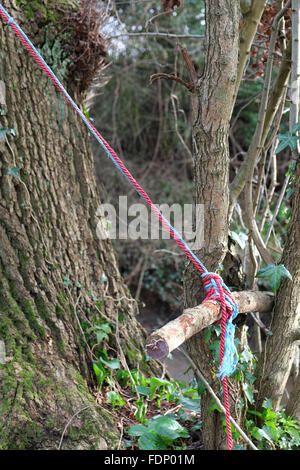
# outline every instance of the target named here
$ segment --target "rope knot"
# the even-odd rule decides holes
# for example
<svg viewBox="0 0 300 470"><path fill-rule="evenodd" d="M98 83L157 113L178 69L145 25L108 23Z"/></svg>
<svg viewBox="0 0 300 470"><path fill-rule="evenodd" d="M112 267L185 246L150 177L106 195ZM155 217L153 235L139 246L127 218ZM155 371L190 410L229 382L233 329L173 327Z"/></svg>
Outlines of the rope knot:
<svg viewBox="0 0 300 470"><path fill-rule="evenodd" d="M235 307L235 300L232 296L229 290L225 285L220 275L216 273L212 272L206 272L202 274L203 283L206 291L206 296L205 301L210 300L216 300L220 302L222 307L222 319L225 314L226 320L230 318L232 314ZM215 322L220 324L221 321Z"/></svg>

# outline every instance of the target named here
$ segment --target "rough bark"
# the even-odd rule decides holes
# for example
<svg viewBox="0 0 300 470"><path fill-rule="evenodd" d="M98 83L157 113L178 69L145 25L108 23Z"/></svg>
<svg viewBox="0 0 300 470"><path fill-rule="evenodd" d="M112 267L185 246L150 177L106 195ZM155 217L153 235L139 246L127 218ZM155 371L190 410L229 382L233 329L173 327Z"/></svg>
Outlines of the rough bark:
<svg viewBox="0 0 300 470"><path fill-rule="evenodd" d="M292 281L286 278L281 281L280 287L277 293L275 302L274 315L270 328L272 332L272 336L268 336L264 352L258 363L257 368L258 377L256 387L259 391L256 403L257 408L259 409L265 397L272 399L274 409L278 408L288 379L296 346L295 342L299 340L300 316L300 239L299 235L300 231L300 164L298 160L295 173L295 189L292 202L292 212L285 246L281 262L289 271L293 277Z"/></svg>
<svg viewBox="0 0 300 470"><path fill-rule="evenodd" d="M64 437L62 449L114 449L118 441L118 433L108 413L97 405L92 394L94 387L92 364L79 324L99 321L101 317L99 311L113 322L117 310L125 315L120 330L123 351L143 366L144 356L138 351L146 336L134 317L134 305L120 276L111 243L98 240L96 234L97 219L96 214L100 201L93 173L93 159L87 130L61 98L9 29L0 23L0 75L2 95L1 109L6 113L1 118L1 127L15 130L15 136L9 134L0 143L0 335L2 349L5 343L5 358L2 350L0 370L0 449L52 449L58 447L63 430L70 418L76 414ZM2 3L29 34L38 31L38 26L33 20L29 25L14 2L4 0Z"/></svg>
<svg viewBox="0 0 300 470"><path fill-rule="evenodd" d="M285 408L285 412L287 416L293 416L300 424L300 375L299 372L295 381L293 389L290 395L289 399Z"/></svg>
<svg viewBox="0 0 300 470"><path fill-rule="evenodd" d="M204 71L198 82L198 115L193 130L195 187L197 204L204 204L205 223L205 234L204 247L198 255L209 270L215 270L226 254L228 235L228 212L229 190L228 182L229 166L228 132L237 73L239 36L238 29L240 13L239 2L235 2L223 0L206 1L206 55ZM224 448L226 437L221 426L216 413L207 412L212 400L208 397L204 397L201 404L203 424L203 434L205 449L217 449ZM214 390L219 390L219 381L212 378L211 353L208 348L209 344L204 341L203 333L199 333L187 342L190 355L207 379L211 379ZM200 275L189 264L185 274L185 307L192 307L198 304L204 299Z"/></svg>
<svg viewBox="0 0 300 470"><path fill-rule="evenodd" d="M182 315L169 322L161 328L157 330L149 336L146 342L147 354L154 358L159 359L165 358L170 353L181 345L194 335L209 326L221 319L221 306L219 302L211 300L204 302L196 307L185 309ZM238 303L239 314L253 312L266 312L271 313L273 308L274 296L272 293L255 291L234 292L233 294Z"/></svg>

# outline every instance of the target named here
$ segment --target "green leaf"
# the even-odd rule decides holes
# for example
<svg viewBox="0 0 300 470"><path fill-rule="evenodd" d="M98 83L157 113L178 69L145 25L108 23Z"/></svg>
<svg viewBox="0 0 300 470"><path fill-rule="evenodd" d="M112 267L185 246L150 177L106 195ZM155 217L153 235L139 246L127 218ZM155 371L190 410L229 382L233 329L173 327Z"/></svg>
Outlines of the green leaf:
<svg viewBox="0 0 300 470"><path fill-rule="evenodd" d="M253 360L253 355L250 349L249 348L245 348L242 352L240 357L240 361L243 362L249 363L250 362Z"/></svg>
<svg viewBox="0 0 300 470"><path fill-rule="evenodd" d="M248 237L244 232L240 232L239 234L233 231L231 231L230 234L231 238L238 243L241 248L244 249L247 241Z"/></svg>
<svg viewBox="0 0 300 470"><path fill-rule="evenodd" d="M295 190L296 189L292 187L288 187L286 191L286 200L288 200L294 192Z"/></svg>
<svg viewBox="0 0 300 470"><path fill-rule="evenodd" d="M191 427L191 431L194 431L192 432L199 430L203 429L202 428L202 421L198 421L196 424Z"/></svg>
<svg viewBox="0 0 300 470"><path fill-rule="evenodd" d="M127 433L128 435L133 436L140 436L146 432L148 432L147 429L147 427L143 425L135 425L131 427L130 427Z"/></svg>
<svg viewBox="0 0 300 470"><path fill-rule="evenodd" d="M118 359L116 358L114 358L109 361L104 360L101 356L100 359L100 361L108 367L112 369L118 369L120 368L120 364Z"/></svg>
<svg viewBox="0 0 300 470"><path fill-rule="evenodd" d="M109 338L107 334L105 332L101 331L97 331L96 336L98 344L99 343L104 339L108 340Z"/></svg>
<svg viewBox="0 0 300 470"><path fill-rule="evenodd" d="M215 410L221 413L222 413L222 411L219 407L215 401L216 400L213 400L208 409L207 412L209 415L212 411L216 411Z"/></svg>
<svg viewBox="0 0 300 470"><path fill-rule="evenodd" d="M145 433L138 439L138 441L139 445L142 450L167 450L168 446L164 440L158 435L157 434L150 431L149 431Z"/></svg>
<svg viewBox="0 0 300 470"><path fill-rule="evenodd" d="M105 370L102 366L94 362L93 365L93 369L96 376L98 385L102 385L102 384L104 380L106 375L106 371Z"/></svg>
<svg viewBox="0 0 300 470"><path fill-rule="evenodd" d="M277 266L271 263L265 267L260 270L257 274L256 277L261 278L269 278L271 289L272 289L274 293L276 293L279 287L280 283L282 277L286 277L292 280L292 277L288 270L282 264L278 265Z"/></svg>
<svg viewBox="0 0 300 470"><path fill-rule="evenodd" d="M258 428L258 434L262 437L260 438L265 438L266 440L272 444L273 444L272 440L268 434L267 434L266 430L262 428Z"/></svg>
<svg viewBox="0 0 300 470"><path fill-rule="evenodd" d="M7 133L8 134L10 134L14 136L16 135L16 133L15 129L6 129L2 127L1 129L0 127L0 137L2 141L5 141Z"/></svg>
<svg viewBox="0 0 300 470"><path fill-rule="evenodd" d="M17 179L19 179L19 174L20 168L16 167L10 167L12 168L8 168L7 174L12 176Z"/></svg>
<svg viewBox="0 0 300 470"><path fill-rule="evenodd" d="M297 142L299 139L299 137L297 136L292 135L290 132L286 132L285 134L278 135L277 137L280 142L280 143L277 148L275 153L277 154L285 148L289 146L291 149L296 150L297 146Z"/></svg>
<svg viewBox="0 0 300 470"><path fill-rule="evenodd" d="M173 418L166 416L160 416L155 419L149 423L149 429L156 431L159 435L171 439L176 439L180 437L188 437L189 435L187 431Z"/></svg>
<svg viewBox="0 0 300 470"><path fill-rule="evenodd" d="M246 383L243 384L244 391L246 396L248 400L251 404L254 402L253 390L250 384L246 382Z"/></svg>
<svg viewBox="0 0 300 470"><path fill-rule="evenodd" d="M211 326L208 326L205 330L204 339L207 344L209 340L210 340L211 336L212 329Z"/></svg>
<svg viewBox="0 0 300 470"><path fill-rule="evenodd" d="M201 380L198 380L197 386L197 390L200 397L203 393L205 393L206 389L205 385L204 384Z"/></svg>
<svg viewBox="0 0 300 470"><path fill-rule="evenodd" d="M299 131L300 131L300 123L297 123L293 125L292 129L292 133L294 134Z"/></svg>
<svg viewBox="0 0 300 470"><path fill-rule="evenodd" d="M70 281L68 276L63 276L63 283L65 286L69 286L72 285L71 281Z"/></svg>
<svg viewBox="0 0 300 470"><path fill-rule="evenodd" d="M109 403L113 405L114 406L122 406L126 403L125 402L119 394L114 391L110 390L112 391L107 392L107 396Z"/></svg>
<svg viewBox="0 0 300 470"><path fill-rule="evenodd" d="M140 394L148 396L150 395L150 391L147 387L143 386L137 386L137 389Z"/></svg>
<svg viewBox="0 0 300 470"><path fill-rule="evenodd" d="M200 411L200 400L187 397L180 397L179 402L179 404L181 404L184 410L185 409L193 411Z"/></svg>
<svg viewBox="0 0 300 470"><path fill-rule="evenodd" d="M272 407L272 399L268 398L265 398L265 399L262 404L262 407L266 409L269 409L267 408L271 409Z"/></svg>

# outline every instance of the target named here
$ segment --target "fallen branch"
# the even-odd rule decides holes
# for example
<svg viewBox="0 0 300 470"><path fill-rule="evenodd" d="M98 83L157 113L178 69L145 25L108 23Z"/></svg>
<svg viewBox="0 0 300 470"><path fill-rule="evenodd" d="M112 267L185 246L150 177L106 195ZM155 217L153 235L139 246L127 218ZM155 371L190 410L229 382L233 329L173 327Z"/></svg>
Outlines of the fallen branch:
<svg viewBox="0 0 300 470"><path fill-rule="evenodd" d="M171 321L161 328L152 333L149 337L146 343L147 354L153 358L158 359L165 358L172 351L177 348L188 339L203 329L216 322L221 318L221 308L218 301L209 300L196 307L185 309L182 315ZM271 292L249 291L233 293L237 301L239 309L239 313L260 312L271 312L274 304L274 296Z"/></svg>

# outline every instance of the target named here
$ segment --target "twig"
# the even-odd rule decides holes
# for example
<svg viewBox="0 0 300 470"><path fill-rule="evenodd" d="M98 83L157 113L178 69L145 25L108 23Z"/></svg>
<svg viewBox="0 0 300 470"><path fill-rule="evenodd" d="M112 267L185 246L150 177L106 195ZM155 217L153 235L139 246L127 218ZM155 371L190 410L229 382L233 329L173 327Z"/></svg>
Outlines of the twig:
<svg viewBox="0 0 300 470"><path fill-rule="evenodd" d="M119 339L119 327L118 316L118 312L116 312L116 329L115 338L119 351L123 365L126 369L128 373L133 386L134 386L135 391L138 398L140 398L140 395L137 389L137 387L130 370L128 366L126 358L124 353L121 347Z"/></svg>
<svg viewBox="0 0 300 470"><path fill-rule="evenodd" d="M226 415L226 411L224 407L219 399L200 370L195 363L190 357L184 350L180 349L180 350L189 362L194 369L195 373L201 381L206 387L207 391L209 392L216 402L218 406L222 411ZM259 450L236 422L232 416L230 416L230 420L233 425L248 445L254 450Z"/></svg>
<svg viewBox="0 0 300 470"><path fill-rule="evenodd" d="M177 96L173 94L171 96L171 102L172 104L175 121L175 130L178 137L183 146L187 152L189 156L191 162L193 161L193 157L192 153L188 147L179 131L178 124L177 111L175 101L175 99L178 100Z"/></svg>
<svg viewBox="0 0 300 470"><path fill-rule="evenodd" d="M250 312L250 314L255 322L266 335L270 335L270 331L264 324L261 320L257 311L256 314L252 312Z"/></svg>
<svg viewBox="0 0 300 470"><path fill-rule="evenodd" d="M204 39L205 36L201 35L179 34L168 33L158 32L141 32L139 33L123 33L105 38L107 40L115 39L126 36L127 37L139 37L137 36L151 37L155 38L156 37L180 39L180 38L197 39Z"/></svg>
<svg viewBox="0 0 300 470"><path fill-rule="evenodd" d="M169 254L173 256L182 256L185 254L183 253L178 253L165 249L156 249L158 250L154 250L153 254L158 253L165 253Z"/></svg>
<svg viewBox="0 0 300 470"><path fill-rule="evenodd" d="M267 104L270 90L273 64L273 52L275 48L278 26L280 20L290 6L290 0L289 0L286 5L275 17L272 27L272 32L270 42L270 46L265 74L265 81L263 89L256 129L247 154L246 174L247 174L245 186L245 220L249 230L249 234L252 236L253 240L259 251L261 256L266 264L268 264L273 261L273 258L261 236L254 217L253 206L253 200L252 179L256 164L258 155L261 150L264 127L267 109Z"/></svg>
<svg viewBox="0 0 300 470"><path fill-rule="evenodd" d="M61 450L61 447L65 433L67 429L71 423L74 418L83 411L89 408L95 407L93 406L95 405L89 405L79 410L70 418L65 427L61 436L60 442L57 450Z"/></svg>
<svg viewBox="0 0 300 470"><path fill-rule="evenodd" d="M167 13L164 11L162 12L161 12L148 19L145 24L145 28L147 31L150 24L151 23L158 18L165 15Z"/></svg>
<svg viewBox="0 0 300 470"><path fill-rule="evenodd" d="M164 413L164 416L166 416L166 415L171 413L177 410L177 409L181 409L182 407L182 405L180 404L175 407L168 410Z"/></svg>
<svg viewBox="0 0 300 470"><path fill-rule="evenodd" d="M149 255L151 251L151 247L150 246L144 258L144 262L142 267L140 275L136 292L135 297L135 299L139 299L140 293L141 293L142 285L146 269L147 269L147 267Z"/></svg>
<svg viewBox="0 0 300 470"><path fill-rule="evenodd" d="M194 83L190 82L186 82L180 78L174 75L165 73L155 73L150 76L150 84L153 84L153 82L159 79L166 79L175 81L180 84L184 86L192 93L194 93L195 87Z"/></svg>
<svg viewBox="0 0 300 470"><path fill-rule="evenodd" d="M123 432L124 428L123 423L124 417L122 417L120 421L121 427L121 431L119 440L118 447L117 449L120 450L122 440L123 436Z"/></svg>
<svg viewBox="0 0 300 470"><path fill-rule="evenodd" d="M274 224L279 210L288 184L289 183L290 175L287 175L285 179L279 196L277 202L273 215L267 234L265 238L265 244L267 245Z"/></svg>

